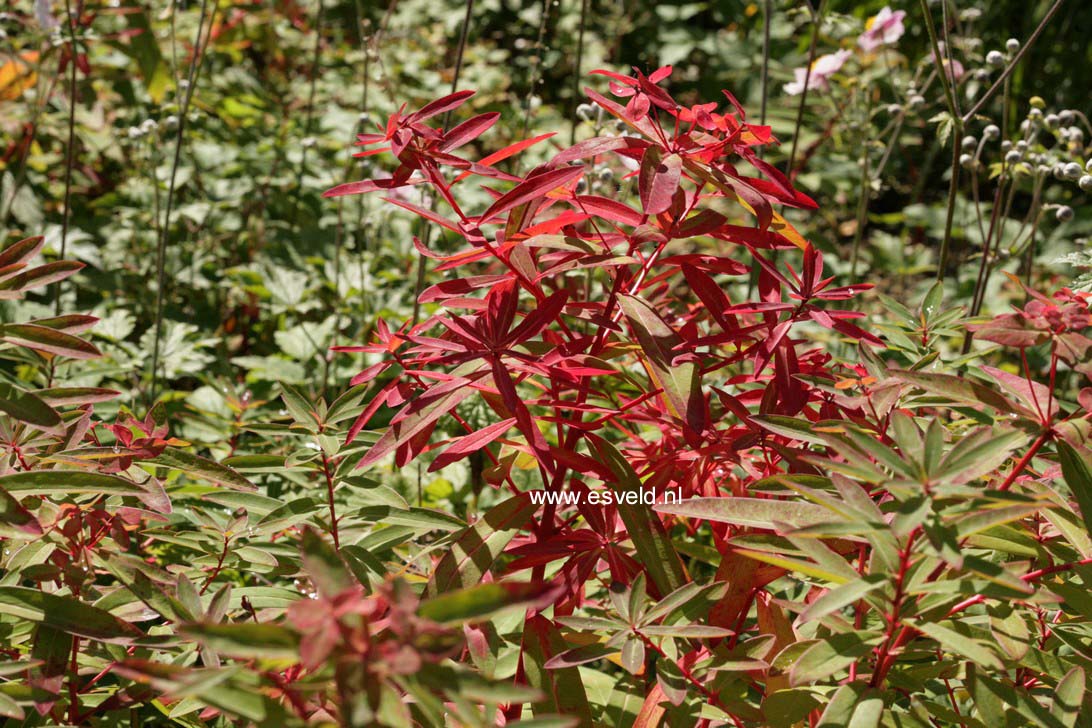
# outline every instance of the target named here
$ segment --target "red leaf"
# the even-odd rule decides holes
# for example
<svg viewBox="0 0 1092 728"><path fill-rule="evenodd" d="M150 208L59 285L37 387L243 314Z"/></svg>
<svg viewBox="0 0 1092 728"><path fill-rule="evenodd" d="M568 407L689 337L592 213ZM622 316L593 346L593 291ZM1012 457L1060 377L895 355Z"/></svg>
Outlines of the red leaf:
<svg viewBox="0 0 1092 728"><path fill-rule="evenodd" d="M638 186L643 207L647 215L655 215L667 210L670 206L674 195L679 186L681 176L682 158L673 153L663 157L661 148L653 145L646 149L641 166Z"/></svg>
<svg viewBox="0 0 1092 728"><path fill-rule="evenodd" d="M480 161L479 164L485 166L491 165L515 155L539 142L554 136L557 132L550 132L528 139L517 142L487 156ZM458 182L464 179L472 173L472 171L461 173L454 181Z"/></svg>
<svg viewBox="0 0 1092 728"><path fill-rule="evenodd" d="M472 90L464 90L448 95L429 103L407 118L407 123L420 122L437 115L454 109L461 105L469 98L476 93Z"/></svg>
<svg viewBox="0 0 1092 728"><path fill-rule="evenodd" d="M443 142L439 148L443 151L450 151L478 137L494 125L500 117L499 112L491 112L476 116L458 125L445 133Z"/></svg>
<svg viewBox="0 0 1092 728"><path fill-rule="evenodd" d="M582 195L574 198L574 204L584 212L617 223L633 226L639 226L645 219L643 215L622 202L599 196L591 195Z"/></svg>
<svg viewBox="0 0 1092 728"><path fill-rule="evenodd" d="M433 472L461 459L474 451L482 449L509 430L516 421L515 418L509 418L483 428L466 436L458 438L435 459L428 469L429 472Z"/></svg>
<svg viewBox="0 0 1092 728"><path fill-rule="evenodd" d="M484 223L503 213L528 202L545 196L549 192L578 178L584 173L584 167L578 166L547 171L528 179L503 195L480 216L479 221Z"/></svg>

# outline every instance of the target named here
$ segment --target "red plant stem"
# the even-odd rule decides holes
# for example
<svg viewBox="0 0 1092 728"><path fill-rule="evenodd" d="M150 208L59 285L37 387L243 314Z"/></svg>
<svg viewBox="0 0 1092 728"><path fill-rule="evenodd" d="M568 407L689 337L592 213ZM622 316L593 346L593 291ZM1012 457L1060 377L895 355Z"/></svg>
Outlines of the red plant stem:
<svg viewBox="0 0 1092 728"><path fill-rule="evenodd" d="M223 541L223 547L219 556L217 565L207 577L198 594L204 594L212 583L222 570L229 546L229 538L225 533Z"/></svg>
<svg viewBox="0 0 1092 728"><path fill-rule="evenodd" d="M657 653L660 659L670 661L677 667L684 678L693 685L707 698L710 703L731 717L734 723L742 728L742 724L738 718L732 714L722 702L717 694L710 689L689 670L682 661L672 660L661 648L645 635L638 631L636 634L647 647Z"/></svg>
<svg viewBox="0 0 1092 728"><path fill-rule="evenodd" d="M334 495L335 488L332 474L330 468L330 461L325 451L322 447L320 442L320 450L322 458L323 473L326 485L328 505L330 514L331 532L335 549L340 549L339 539L338 522L335 508Z"/></svg>
<svg viewBox="0 0 1092 728"><path fill-rule="evenodd" d="M80 641L79 637L73 635L70 665L71 674L68 679L69 703L68 710L70 723L76 726L79 713L79 690L77 685L78 673L78 660Z"/></svg>
<svg viewBox="0 0 1092 728"><path fill-rule="evenodd" d="M900 645L900 640L906 629L896 637L896 631L899 625L899 617L904 596L905 583L910 564L913 544L920 532L920 528L916 528L908 534L906 546L900 551L898 570L895 579L895 593L892 598L891 609L886 617L888 624L883 643L877 650L877 663L870 682L871 687L879 688L893 663L893 654Z"/></svg>
<svg viewBox="0 0 1092 728"><path fill-rule="evenodd" d="M1077 561L1054 565L1030 572L1019 578L1026 582L1030 582L1057 573L1069 571L1078 567L1092 564L1092 557ZM969 598L957 604L950 609L947 615L950 617L959 612L976 604L983 603L986 599L985 595L980 594Z"/></svg>
<svg viewBox="0 0 1092 728"><path fill-rule="evenodd" d="M998 490L1003 491L1007 491L1011 486L1017 477L1021 474L1041 448L1052 436L1052 430L1047 430L1041 433L1028 451L1014 467L1004 482L999 486Z"/></svg>

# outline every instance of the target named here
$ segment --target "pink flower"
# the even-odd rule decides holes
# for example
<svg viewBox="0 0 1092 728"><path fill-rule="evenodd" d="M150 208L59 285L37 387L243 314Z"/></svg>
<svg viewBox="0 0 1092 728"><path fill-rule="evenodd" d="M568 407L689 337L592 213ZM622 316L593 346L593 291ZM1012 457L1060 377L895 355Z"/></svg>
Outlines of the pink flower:
<svg viewBox="0 0 1092 728"><path fill-rule="evenodd" d="M965 70L962 64L957 60L953 58L950 63L948 57L942 57L942 64L948 72L948 76L953 82L957 82L964 75ZM936 55L931 53L930 57L934 64L936 63ZM942 54L944 53L943 44L941 47Z"/></svg>
<svg viewBox="0 0 1092 728"><path fill-rule="evenodd" d="M899 39L905 32L903 21L906 15L905 11L893 11L888 7L884 7L879 13L866 21L865 30L858 38L858 44L863 50L870 52L881 46L893 43Z"/></svg>
<svg viewBox="0 0 1092 728"><path fill-rule="evenodd" d="M796 95L803 92L806 79L808 89L827 89L829 85L829 78L839 71L848 59L852 56L852 52L848 50L841 50L834 53L821 56L813 64L809 75L806 67L794 68L794 81L784 85L783 90L790 95Z"/></svg>

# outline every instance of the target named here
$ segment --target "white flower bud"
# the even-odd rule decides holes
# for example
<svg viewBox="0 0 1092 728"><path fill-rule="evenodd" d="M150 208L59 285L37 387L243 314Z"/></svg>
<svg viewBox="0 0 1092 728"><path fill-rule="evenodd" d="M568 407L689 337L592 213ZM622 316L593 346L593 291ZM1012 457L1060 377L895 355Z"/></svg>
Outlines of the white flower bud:
<svg viewBox="0 0 1092 728"><path fill-rule="evenodd" d="M974 136L968 135L963 138L961 142L961 148L966 151L971 150L975 148L977 144L977 140Z"/></svg>
<svg viewBox="0 0 1092 728"><path fill-rule="evenodd" d="M1000 51L994 50L987 53L986 62L991 66L999 68L1005 66L1005 57Z"/></svg>
<svg viewBox="0 0 1092 728"><path fill-rule="evenodd" d="M971 154L965 153L959 157L959 162L962 167L969 169L973 167L974 158Z"/></svg>
<svg viewBox="0 0 1092 728"><path fill-rule="evenodd" d="M1077 179L1081 176L1082 172L1081 166L1077 163L1071 162L1064 165L1063 172L1065 178L1073 180L1073 179Z"/></svg>
<svg viewBox="0 0 1092 728"><path fill-rule="evenodd" d="M1020 162L1022 158L1021 152L1014 150L1008 152L1005 156L1005 160L1006 164L1012 165Z"/></svg>
<svg viewBox="0 0 1092 728"><path fill-rule="evenodd" d="M1081 176L1078 182L1078 185L1081 190L1087 192L1092 191L1092 175L1086 175Z"/></svg>
<svg viewBox="0 0 1092 728"><path fill-rule="evenodd" d="M983 138L989 141L997 140L1000 136L1000 130L998 126L991 124L986 127L983 131Z"/></svg>
<svg viewBox="0 0 1092 728"><path fill-rule="evenodd" d="M1009 38L1006 42L1006 50L1011 54L1016 53L1020 48L1020 43L1017 39L1013 38Z"/></svg>
<svg viewBox="0 0 1092 728"><path fill-rule="evenodd" d="M1060 222L1067 222L1073 219L1074 215L1074 212L1072 208L1068 206L1060 206L1056 211L1056 219Z"/></svg>

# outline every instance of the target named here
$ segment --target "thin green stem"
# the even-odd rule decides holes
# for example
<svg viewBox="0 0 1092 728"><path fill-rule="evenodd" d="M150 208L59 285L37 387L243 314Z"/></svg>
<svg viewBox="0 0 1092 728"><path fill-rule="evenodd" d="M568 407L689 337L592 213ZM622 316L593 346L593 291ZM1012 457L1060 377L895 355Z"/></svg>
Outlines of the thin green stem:
<svg viewBox="0 0 1092 728"><path fill-rule="evenodd" d="M67 243L71 214L71 198L72 172L75 160L75 115L77 88L77 56L78 52L75 32L76 18L71 5L71 0L65 0L70 49L69 66L70 71L69 84L69 106L64 181L64 207L59 257L62 261L67 255ZM63 280L56 283L54 305L56 314L60 316Z"/></svg>
<svg viewBox="0 0 1092 728"><path fill-rule="evenodd" d="M177 175L190 103L195 89L204 52L210 39L214 19L218 11L220 0L215 0L211 17L208 16L208 0L202 1L192 60L188 72L187 85L180 109L174 152L166 199L163 222L157 246L156 257L157 283L155 307L155 323L151 364L151 385L148 399L152 403L155 399L159 382L159 361L160 355L165 301L166 265L166 250L169 234ZM207 36L202 44L202 32ZM205 31L205 23L207 16L209 20Z"/></svg>
<svg viewBox="0 0 1092 728"><path fill-rule="evenodd" d="M786 176L792 180L800 131L802 126L808 91L813 66L817 57L818 39L821 29L824 13L827 5L826 0L821 0L817 10L813 11L811 16L813 25L807 64L800 101L798 105L789 159L786 168Z"/></svg>
<svg viewBox="0 0 1092 728"><path fill-rule="evenodd" d="M1036 28L1014 56L998 78L976 103L963 115L961 120L964 124L973 117L997 91L1001 89L1019 62L1039 37L1047 25L1064 3L1066 0L1056 0L1054 2Z"/></svg>

